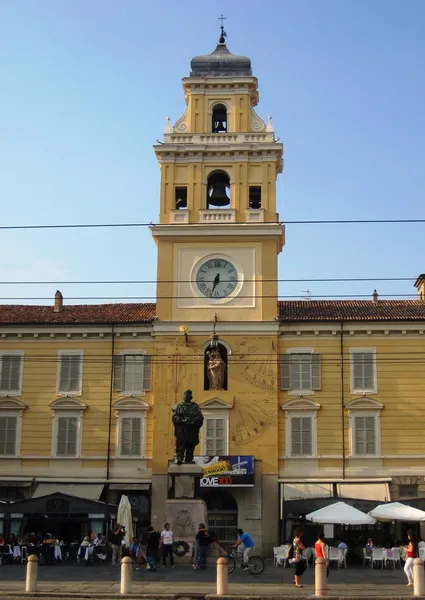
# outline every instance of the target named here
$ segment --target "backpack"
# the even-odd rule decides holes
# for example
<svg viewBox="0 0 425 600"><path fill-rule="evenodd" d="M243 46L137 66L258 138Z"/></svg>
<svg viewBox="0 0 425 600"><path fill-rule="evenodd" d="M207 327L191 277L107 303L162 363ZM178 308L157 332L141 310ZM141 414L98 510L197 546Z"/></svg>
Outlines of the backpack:
<svg viewBox="0 0 425 600"><path fill-rule="evenodd" d="M294 545L292 544L288 547L286 555L286 559L293 559L294 555Z"/></svg>

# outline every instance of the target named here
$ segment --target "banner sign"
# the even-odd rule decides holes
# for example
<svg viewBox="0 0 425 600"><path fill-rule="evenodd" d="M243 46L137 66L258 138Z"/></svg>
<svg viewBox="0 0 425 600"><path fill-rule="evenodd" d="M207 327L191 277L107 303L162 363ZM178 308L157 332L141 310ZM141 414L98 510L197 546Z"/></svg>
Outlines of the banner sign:
<svg viewBox="0 0 425 600"><path fill-rule="evenodd" d="M201 487L205 488L212 487L250 487L254 486L254 456L195 456L194 461L197 465L201 466L203 470L203 475L200 482Z"/></svg>

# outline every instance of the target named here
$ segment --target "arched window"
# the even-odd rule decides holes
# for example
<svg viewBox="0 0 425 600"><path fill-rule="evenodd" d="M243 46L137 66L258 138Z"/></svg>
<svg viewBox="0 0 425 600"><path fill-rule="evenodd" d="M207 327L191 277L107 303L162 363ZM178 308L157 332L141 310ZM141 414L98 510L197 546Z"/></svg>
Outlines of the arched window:
<svg viewBox="0 0 425 600"><path fill-rule="evenodd" d="M214 106L212 116L212 133L227 133L227 111L226 107L222 104L218 104Z"/></svg>
<svg viewBox="0 0 425 600"><path fill-rule="evenodd" d="M217 347L210 344L207 346L204 352L204 390L228 390L228 352L226 347L219 342Z"/></svg>
<svg viewBox="0 0 425 600"><path fill-rule="evenodd" d="M215 171L209 175L207 182L207 199L206 203L207 209L226 208L230 208L230 177L223 171Z"/></svg>

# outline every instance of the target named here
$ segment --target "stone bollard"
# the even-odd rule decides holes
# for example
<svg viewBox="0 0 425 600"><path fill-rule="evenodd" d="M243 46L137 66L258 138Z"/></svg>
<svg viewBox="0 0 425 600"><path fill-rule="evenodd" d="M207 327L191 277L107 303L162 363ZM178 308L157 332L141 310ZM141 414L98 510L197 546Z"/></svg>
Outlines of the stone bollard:
<svg viewBox="0 0 425 600"><path fill-rule="evenodd" d="M413 587L413 596L425 596L425 580L424 565L424 561L419 558L415 558L413 562L413 580L414 584Z"/></svg>
<svg viewBox="0 0 425 600"><path fill-rule="evenodd" d="M321 557L315 559L315 596L322 597L327 595L327 571L326 560Z"/></svg>
<svg viewBox="0 0 425 600"><path fill-rule="evenodd" d="M120 594L130 594L132 590L132 559L127 556L122 559L121 564L121 577Z"/></svg>
<svg viewBox="0 0 425 600"><path fill-rule="evenodd" d="M220 557L217 561L217 595L228 595L228 561L225 557Z"/></svg>
<svg viewBox="0 0 425 600"><path fill-rule="evenodd" d="M26 577L26 583L25 592L37 592L38 570L38 559L36 555L32 554L32 555L28 556L27 562Z"/></svg>

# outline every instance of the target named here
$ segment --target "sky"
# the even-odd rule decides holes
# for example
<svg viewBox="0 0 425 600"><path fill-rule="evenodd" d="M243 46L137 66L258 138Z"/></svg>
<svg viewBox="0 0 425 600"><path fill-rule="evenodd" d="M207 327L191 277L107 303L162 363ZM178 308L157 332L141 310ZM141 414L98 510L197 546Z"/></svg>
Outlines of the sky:
<svg viewBox="0 0 425 600"><path fill-rule="evenodd" d="M337 219L424 219L425 159L425 2L418 0L217 0L213 3L192 0L147 2L142 0L0 0L0 225L157 222L159 209L159 170L152 146L162 135L167 115L174 123L186 109L180 79L189 74L191 57L213 51L218 38L220 13L226 15L227 46L233 53L248 55L259 83L260 101L255 111L265 119L272 114L276 134L284 144L284 171L277 181L278 211L283 221ZM56 289L61 289L67 303L107 301L107 297L137 297L150 302L155 296L155 284L63 284L67 281L156 280L156 248L148 228L123 228L34 230L0 230L3 259L0 264L0 303L51 303ZM286 225L286 244L279 260L279 279L372 278L371 282L280 282L279 297L327 296L359 294L370 297L375 287L382 297L415 295L414 281L380 282L376 278L414 277L425 271L424 234L425 224ZM50 281L49 285L10 285L11 281Z"/></svg>

